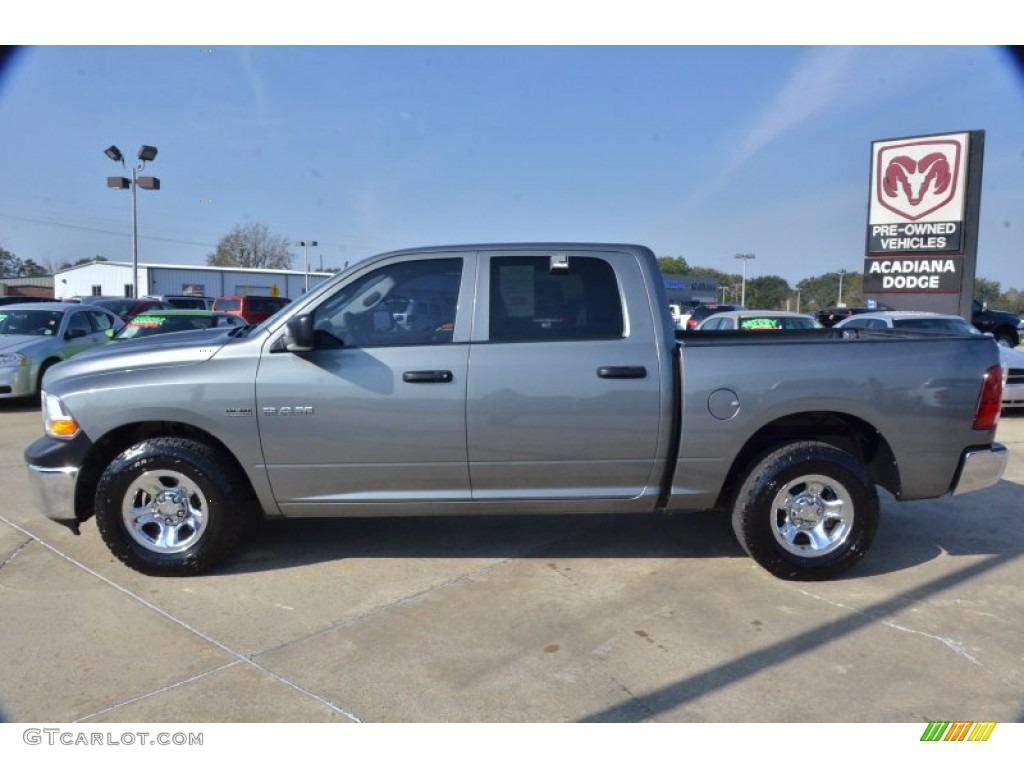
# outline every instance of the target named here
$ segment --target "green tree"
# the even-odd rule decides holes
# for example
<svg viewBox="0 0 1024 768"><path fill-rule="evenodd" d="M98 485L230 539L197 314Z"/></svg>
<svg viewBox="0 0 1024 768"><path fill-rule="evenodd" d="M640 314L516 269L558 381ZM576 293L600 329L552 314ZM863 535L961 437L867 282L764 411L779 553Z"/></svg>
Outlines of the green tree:
<svg viewBox="0 0 1024 768"><path fill-rule="evenodd" d="M974 298L980 301L994 303L999 300L1001 293L1001 286L999 282L976 276L974 284Z"/></svg>
<svg viewBox="0 0 1024 768"><path fill-rule="evenodd" d="M774 275L756 277L746 281L746 306L755 309L786 309L787 301L794 295L791 287L784 278Z"/></svg>
<svg viewBox="0 0 1024 768"><path fill-rule="evenodd" d="M289 239L283 236L272 234L266 225L259 223L251 223L236 226L218 242L216 253L207 255L207 264L212 266L273 269L287 269L291 267L293 256L289 249Z"/></svg>
<svg viewBox="0 0 1024 768"><path fill-rule="evenodd" d="M659 257L657 260L662 274L676 274L683 275L689 273L689 267L686 261L683 257Z"/></svg>
<svg viewBox="0 0 1024 768"><path fill-rule="evenodd" d="M860 273L848 272L832 272L802 280L796 286L800 296L801 311L810 311L834 307L840 302L848 306L863 306L863 277ZM842 290L840 295L840 281Z"/></svg>
<svg viewBox="0 0 1024 768"><path fill-rule="evenodd" d="M81 265L93 263L99 261L107 261L108 259L101 255L95 255L97 256L81 258L73 262L69 261L64 261L60 264L59 269L62 270Z"/></svg>
<svg viewBox="0 0 1024 768"><path fill-rule="evenodd" d="M22 264L22 276L30 277L39 276L45 276L51 274L47 268L31 259L26 259Z"/></svg>
<svg viewBox="0 0 1024 768"><path fill-rule="evenodd" d="M13 277L20 276L22 268L22 260L11 252L3 248L0 248L0 277Z"/></svg>

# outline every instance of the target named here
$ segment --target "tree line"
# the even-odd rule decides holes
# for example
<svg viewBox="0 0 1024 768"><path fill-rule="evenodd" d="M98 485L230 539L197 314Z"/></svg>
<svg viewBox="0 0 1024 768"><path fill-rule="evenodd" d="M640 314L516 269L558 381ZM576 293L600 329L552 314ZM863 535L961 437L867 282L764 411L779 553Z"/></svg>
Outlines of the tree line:
<svg viewBox="0 0 1024 768"><path fill-rule="evenodd" d="M844 304L851 307L864 306L863 275L858 272L841 272L837 271L803 279L793 285L780 276L772 275L747 278L745 290L747 307L757 309L788 309L792 311L811 312ZM690 266L684 257L659 257L658 262L663 274L706 278L716 280L719 286L719 302L739 304L742 291L742 273L729 273L708 267ZM1003 291L1000 282L982 277L975 277L974 299L988 302L989 308L1006 310L1020 314L1024 312L1024 291L1013 287Z"/></svg>

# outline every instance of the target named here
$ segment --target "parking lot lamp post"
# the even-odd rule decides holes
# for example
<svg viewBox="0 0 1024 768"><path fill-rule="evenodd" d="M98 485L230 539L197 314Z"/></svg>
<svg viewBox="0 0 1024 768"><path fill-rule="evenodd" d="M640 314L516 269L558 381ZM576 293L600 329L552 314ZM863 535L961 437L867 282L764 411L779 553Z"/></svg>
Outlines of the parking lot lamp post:
<svg viewBox="0 0 1024 768"><path fill-rule="evenodd" d="M123 177L107 177L107 187L117 189L130 189L132 194L132 228L133 250L133 266L132 297L136 299L139 295L138 284L138 238L137 215L137 201L136 188L141 185L143 189L160 190L160 178L148 176L142 178L137 174L145 167L146 163L154 160L158 152L155 146L143 145L137 152L138 164L131 168L131 179ZM112 145L105 150L105 154L112 160L121 163L123 168L127 169L124 157L116 145Z"/></svg>
<svg viewBox="0 0 1024 768"><path fill-rule="evenodd" d="M305 285L304 292L308 292L309 288L309 270L308 247L315 247L319 244L314 240L305 240L299 241L299 245L303 247L304 251L305 273Z"/></svg>
<svg viewBox="0 0 1024 768"><path fill-rule="evenodd" d="M745 295L746 271L746 265L748 261L756 258L755 254L751 253L736 253L735 258L742 261L742 268L741 291L740 305L744 307L746 306Z"/></svg>
<svg viewBox="0 0 1024 768"><path fill-rule="evenodd" d="M837 307L844 308L843 299L843 277L848 272L844 269L840 269L839 272L838 297L837 303Z"/></svg>

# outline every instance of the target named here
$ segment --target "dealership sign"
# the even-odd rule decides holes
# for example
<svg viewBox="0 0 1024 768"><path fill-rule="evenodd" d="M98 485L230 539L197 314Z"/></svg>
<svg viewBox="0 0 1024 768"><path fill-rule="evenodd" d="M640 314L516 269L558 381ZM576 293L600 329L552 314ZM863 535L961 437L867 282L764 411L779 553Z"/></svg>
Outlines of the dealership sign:
<svg viewBox="0 0 1024 768"><path fill-rule="evenodd" d="M961 253L966 193L966 168L969 133L875 142L873 146L868 245L868 254L932 252Z"/></svg>
<svg viewBox="0 0 1024 768"><path fill-rule="evenodd" d="M984 132L967 132L876 141L872 143L869 209L864 268L864 296L895 293L927 295L968 293L972 289L975 258L977 197ZM977 160L976 174L972 174L972 163ZM968 183L973 177L975 182L973 190Z"/></svg>

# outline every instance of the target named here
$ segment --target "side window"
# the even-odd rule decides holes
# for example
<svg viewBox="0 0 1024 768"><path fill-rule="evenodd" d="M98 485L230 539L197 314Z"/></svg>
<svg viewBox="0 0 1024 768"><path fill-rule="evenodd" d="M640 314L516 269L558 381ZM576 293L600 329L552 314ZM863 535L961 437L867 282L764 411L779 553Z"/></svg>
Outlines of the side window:
<svg viewBox="0 0 1024 768"><path fill-rule="evenodd" d="M320 346L362 347L437 344L450 342L453 335L463 264L461 257L397 262L379 268L341 289L315 310L313 324Z"/></svg>
<svg viewBox="0 0 1024 768"><path fill-rule="evenodd" d="M568 270L552 271L548 256L492 257L490 269L490 341L538 341L580 339L604 339L621 338L624 331L623 311L616 276L610 264L600 258L570 256Z"/></svg>
<svg viewBox="0 0 1024 768"><path fill-rule="evenodd" d="M89 311L88 314L94 327L95 332L103 332L113 327L112 319L105 313Z"/></svg>
<svg viewBox="0 0 1024 768"><path fill-rule="evenodd" d="M69 318L68 326L68 330L82 330L86 334L90 334L94 332L87 316L87 312L73 312Z"/></svg>

